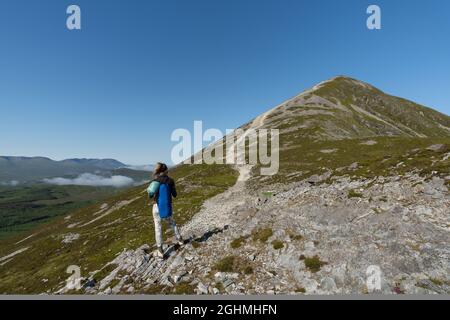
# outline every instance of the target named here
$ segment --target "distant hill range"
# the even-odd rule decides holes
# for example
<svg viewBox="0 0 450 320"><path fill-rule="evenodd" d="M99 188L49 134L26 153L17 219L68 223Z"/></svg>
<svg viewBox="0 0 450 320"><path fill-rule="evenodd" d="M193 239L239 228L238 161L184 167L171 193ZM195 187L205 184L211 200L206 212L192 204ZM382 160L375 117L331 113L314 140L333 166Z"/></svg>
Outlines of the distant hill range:
<svg viewBox="0 0 450 320"><path fill-rule="evenodd" d="M120 174L134 177L148 175L144 170L129 166L119 161L112 159L68 159L60 161L56 161L45 157L26 157L0 156L0 182L9 182L13 181L19 183L33 182L48 178L59 177L73 177L85 173L89 173L109 176L115 174ZM142 171L138 174L136 171Z"/></svg>

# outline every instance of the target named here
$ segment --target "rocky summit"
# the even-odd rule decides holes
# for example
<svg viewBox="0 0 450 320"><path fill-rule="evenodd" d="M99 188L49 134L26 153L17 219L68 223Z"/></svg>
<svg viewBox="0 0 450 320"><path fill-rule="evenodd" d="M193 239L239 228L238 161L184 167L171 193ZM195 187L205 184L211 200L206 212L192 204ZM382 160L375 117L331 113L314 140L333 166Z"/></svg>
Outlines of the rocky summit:
<svg viewBox="0 0 450 320"><path fill-rule="evenodd" d="M450 184L450 117L412 102L389 95L366 83L344 76L325 81L272 109L244 125L243 129L276 128L280 130L280 172L273 176L260 176L257 165L180 165L171 171L179 187L180 198L175 201L175 217L182 226L180 231L186 240L182 247L177 244L170 231L166 231L165 260L155 257L151 215L143 186L137 187L95 205L75 211L67 216L19 237L2 241L0 248L0 293L87 294L319 294L450 294L450 200L448 188ZM80 266L81 288L74 288L66 285L69 265Z"/></svg>

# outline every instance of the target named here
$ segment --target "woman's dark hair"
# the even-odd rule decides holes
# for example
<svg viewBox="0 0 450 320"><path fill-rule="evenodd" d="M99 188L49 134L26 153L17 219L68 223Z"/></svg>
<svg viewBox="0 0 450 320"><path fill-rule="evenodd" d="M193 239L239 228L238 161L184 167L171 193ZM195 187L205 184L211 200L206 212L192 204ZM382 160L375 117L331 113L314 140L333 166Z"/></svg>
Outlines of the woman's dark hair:
<svg viewBox="0 0 450 320"><path fill-rule="evenodd" d="M154 170L153 175L156 176L167 173L168 172L168 168L166 164L158 162L155 166Z"/></svg>

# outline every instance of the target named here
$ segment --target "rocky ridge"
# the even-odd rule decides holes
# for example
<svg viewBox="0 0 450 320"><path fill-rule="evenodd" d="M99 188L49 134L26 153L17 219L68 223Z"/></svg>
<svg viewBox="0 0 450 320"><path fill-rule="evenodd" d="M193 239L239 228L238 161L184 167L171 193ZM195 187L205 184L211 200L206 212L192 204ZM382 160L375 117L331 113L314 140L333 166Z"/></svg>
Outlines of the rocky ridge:
<svg viewBox="0 0 450 320"><path fill-rule="evenodd" d="M409 174L402 177L380 177L376 179L351 180L347 177L337 178L331 183L325 183L327 175L299 182L256 198L245 192L245 181L239 181L227 191L207 201L193 220L182 228L182 232L190 241L182 248L172 245L168 246L166 260L154 258L150 247L145 245L136 250L125 250L106 266L112 270L100 283L86 282L85 292L95 294L144 293L174 293L221 294L368 294L367 271L370 266L378 266L382 271L380 293L389 294L448 294L450 290L450 251L448 247L450 241L449 192L444 179L436 177L428 180L415 174ZM241 167L241 177L250 168Z"/></svg>

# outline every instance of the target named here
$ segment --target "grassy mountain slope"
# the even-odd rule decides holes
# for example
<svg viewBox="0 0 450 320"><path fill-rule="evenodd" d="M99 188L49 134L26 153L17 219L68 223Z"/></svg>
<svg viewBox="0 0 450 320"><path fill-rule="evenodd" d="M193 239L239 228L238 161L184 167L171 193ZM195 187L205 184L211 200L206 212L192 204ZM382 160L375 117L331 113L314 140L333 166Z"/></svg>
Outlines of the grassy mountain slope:
<svg viewBox="0 0 450 320"><path fill-rule="evenodd" d="M148 200L144 190L146 186L139 186L94 205L78 210L69 215L37 228L28 233L0 242L0 293L35 293L52 292L64 285L67 275L66 268L71 265L79 265L82 269L82 273L86 275L99 269L113 258L125 248L136 248L145 243L152 245L154 241L151 213ZM204 200L224 191L237 180L237 172L229 166L199 166L182 166L175 168L171 174L176 180L180 196L175 201L175 216L179 224L186 222L198 211Z"/></svg>
<svg viewBox="0 0 450 320"><path fill-rule="evenodd" d="M248 127L279 128L283 134L290 134L291 143L299 141L293 139L308 138L326 140L361 138L382 136L419 137L435 137L450 136L450 117L428 108L409 101L386 94L372 86L360 81L345 77L338 77L324 82L289 100L246 125Z"/></svg>
<svg viewBox="0 0 450 320"><path fill-rule="evenodd" d="M351 178L366 179L382 176L401 176L406 172L415 172L427 177L438 176L445 178L448 186L450 171L450 117L408 101L388 95L365 83L344 77L339 77L324 82L263 114L247 124L242 128L277 128L281 130L280 171L276 176L259 176L259 166L254 166L245 191L250 188L257 195L291 183L307 179L313 184L317 182L332 182L335 177L347 176ZM38 228L28 234L0 243L0 293L31 293L54 292L65 283L67 266L74 264L82 267L83 276L87 276L104 266L125 249L135 249L146 243L153 244L153 232L151 216L142 185L90 207L81 209L65 218ZM176 217L181 224L190 220L205 200L223 191L236 182L237 174L230 166L184 165L174 169L173 174L178 183L180 198L176 200ZM93 276L98 282L108 274L108 270L103 270Z"/></svg>
<svg viewBox="0 0 450 320"><path fill-rule="evenodd" d="M291 146L280 151L280 172L274 176L259 176L259 166L254 167L249 187L256 192L272 189L274 184L286 184L307 179L314 183L317 176L324 175L324 182L329 182L337 177L348 176L354 179L370 179L381 176L401 176L408 172L414 172L426 177L438 176L447 180L449 186L450 164L450 137L428 138L381 137L369 139L352 139L317 141L306 139L300 141L293 146L289 142L289 136L282 136L281 141Z"/></svg>
<svg viewBox="0 0 450 320"><path fill-rule="evenodd" d="M436 170L442 178L450 174L450 160L446 156L450 150L450 117L431 109L406 100L389 95L366 83L346 77L337 77L321 83L265 113L243 126L243 128L275 128L280 130L280 171L277 175L269 177L259 176L259 165L253 168L252 182L248 185L255 190L261 187L270 188L271 183L286 183L302 180L315 175L329 172L330 176L350 175L356 177L365 177L369 178L379 175L400 175L408 171L415 171L426 175ZM427 149L436 144L443 145L434 151Z"/></svg>
<svg viewBox="0 0 450 320"><path fill-rule="evenodd" d="M33 228L39 224L47 222L55 217L61 216L69 212L96 202L120 192L118 188L106 187L72 186L40 185L32 185L30 186L4 187L0 187L0 239L4 239L15 234L22 233Z"/></svg>
<svg viewBox="0 0 450 320"><path fill-rule="evenodd" d="M121 192L129 186L114 186L66 185L55 185L39 181L23 184L18 184L14 186L9 185L0 185L0 239L4 239L15 234L29 230L38 225L47 222L56 217L64 215L73 210L84 207ZM141 184L150 179L150 173L146 171L139 171L126 168L120 168L102 172L103 177L118 176L116 175L128 177L134 180L134 185Z"/></svg>

